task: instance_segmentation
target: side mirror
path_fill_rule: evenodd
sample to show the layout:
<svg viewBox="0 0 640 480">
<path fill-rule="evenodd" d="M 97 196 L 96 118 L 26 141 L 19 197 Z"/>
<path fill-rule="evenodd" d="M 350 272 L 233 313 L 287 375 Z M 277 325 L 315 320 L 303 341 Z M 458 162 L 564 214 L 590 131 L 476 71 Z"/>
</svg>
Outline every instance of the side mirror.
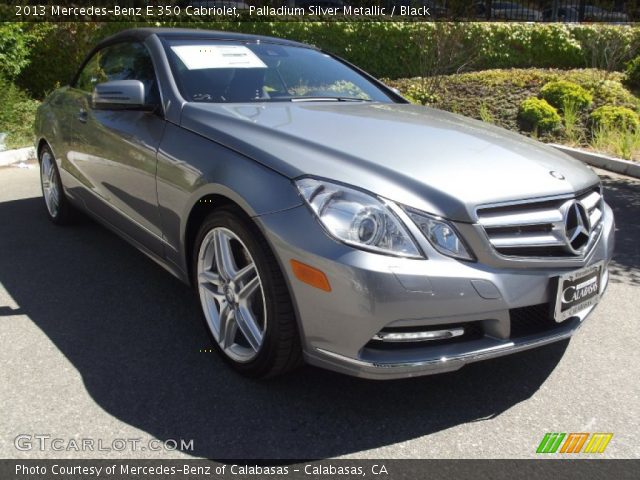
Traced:
<svg viewBox="0 0 640 480">
<path fill-rule="evenodd" d="M 92 100 L 93 107 L 97 109 L 118 110 L 124 109 L 137 110 L 153 110 L 154 106 L 145 104 L 145 86 L 140 80 L 116 80 L 98 84 L 93 89 Z"/>
</svg>

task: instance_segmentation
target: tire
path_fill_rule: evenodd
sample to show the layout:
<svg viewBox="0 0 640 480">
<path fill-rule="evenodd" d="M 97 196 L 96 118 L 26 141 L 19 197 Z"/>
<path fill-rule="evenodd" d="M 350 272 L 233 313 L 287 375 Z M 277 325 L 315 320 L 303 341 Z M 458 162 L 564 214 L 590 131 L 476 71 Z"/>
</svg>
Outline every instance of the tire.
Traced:
<svg viewBox="0 0 640 480">
<path fill-rule="evenodd" d="M 41 148 L 39 155 L 40 178 L 45 210 L 49 219 L 55 224 L 60 225 L 66 225 L 74 223 L 77 220 L 79 212 L 70 204 L 64 192 L 57 164 L 53 155 L 49 147 L 46 145 Z"/>
<path fill-rule="evenodd" d="M 302 350 L 294 310 L 287 285 L 274 255 L 258 228 L 239 208 L 223 207 L 206 216 L 194 243 L 192 263 L 193 281 L 202 310 L 202 315 L 213 343 L 225 361 L 241 374 L 254 378 L 265 378 L 280 375 L 302 365 Z"/>
</svg>

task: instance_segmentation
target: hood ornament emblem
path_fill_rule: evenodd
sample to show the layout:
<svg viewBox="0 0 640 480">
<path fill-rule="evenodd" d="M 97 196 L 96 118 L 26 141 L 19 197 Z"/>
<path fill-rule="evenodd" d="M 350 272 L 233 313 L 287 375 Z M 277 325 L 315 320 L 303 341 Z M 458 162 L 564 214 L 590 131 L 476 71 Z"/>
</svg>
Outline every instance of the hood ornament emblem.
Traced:
<svg viewBox="0 0 640 480">
<path fill-rule="evenodd" d="M 551 176 L 552 176 L 557 179 L 561 180 L 565 180 L 565 176 L 561 173 L 553 170 L 549 172 Z"/>
</svg>

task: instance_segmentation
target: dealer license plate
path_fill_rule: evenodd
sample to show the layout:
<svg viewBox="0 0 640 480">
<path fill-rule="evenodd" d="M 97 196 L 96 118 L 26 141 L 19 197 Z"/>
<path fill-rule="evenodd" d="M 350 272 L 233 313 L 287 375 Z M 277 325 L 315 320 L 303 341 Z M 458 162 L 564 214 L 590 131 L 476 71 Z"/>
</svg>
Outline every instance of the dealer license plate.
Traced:
<svg viewBox="0 0 640 480">
<path fill-rule="evenodd" d="M 586 268 L 563 275 L 559 277 L 554 317 L 557 322 L 562 322 L 582 311 L 598 303 L 600 297 L 603 263 L 601 262 Z"/>
</svg>

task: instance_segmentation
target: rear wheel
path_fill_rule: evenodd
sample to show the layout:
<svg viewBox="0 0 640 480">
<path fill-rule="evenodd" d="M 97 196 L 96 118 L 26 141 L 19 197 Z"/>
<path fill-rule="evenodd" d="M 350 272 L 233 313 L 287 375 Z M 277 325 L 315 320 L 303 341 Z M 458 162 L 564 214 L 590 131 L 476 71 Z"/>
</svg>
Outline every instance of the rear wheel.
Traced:
<svg viewBox="0 0 640 480">
<path fill-rule="evenodd" d="M 71 223 L 77 218 L 77 212 L 73 206 L 69 204 L 64 192 L 57 165 L 54 157 L 48 146 L 45 146 L 41 149 L 39 157 L 41 186 L 47 213 L 50 220 L 56 224 L 63 225 Z"/>
<path fill-rule="evenodd" d="M 234 208 L 225 207 L 210 214 L 203 223 L 196 238 L 192 270 L 206 325 L 215 345 L 227 362 L 240 372 L 250 377 L 267 377 L 281 374 L 301 364 L 301 350 L 296 321 L 288 289 L 276 260 L 260 231 L 242 212 Z"/>
</svg>

